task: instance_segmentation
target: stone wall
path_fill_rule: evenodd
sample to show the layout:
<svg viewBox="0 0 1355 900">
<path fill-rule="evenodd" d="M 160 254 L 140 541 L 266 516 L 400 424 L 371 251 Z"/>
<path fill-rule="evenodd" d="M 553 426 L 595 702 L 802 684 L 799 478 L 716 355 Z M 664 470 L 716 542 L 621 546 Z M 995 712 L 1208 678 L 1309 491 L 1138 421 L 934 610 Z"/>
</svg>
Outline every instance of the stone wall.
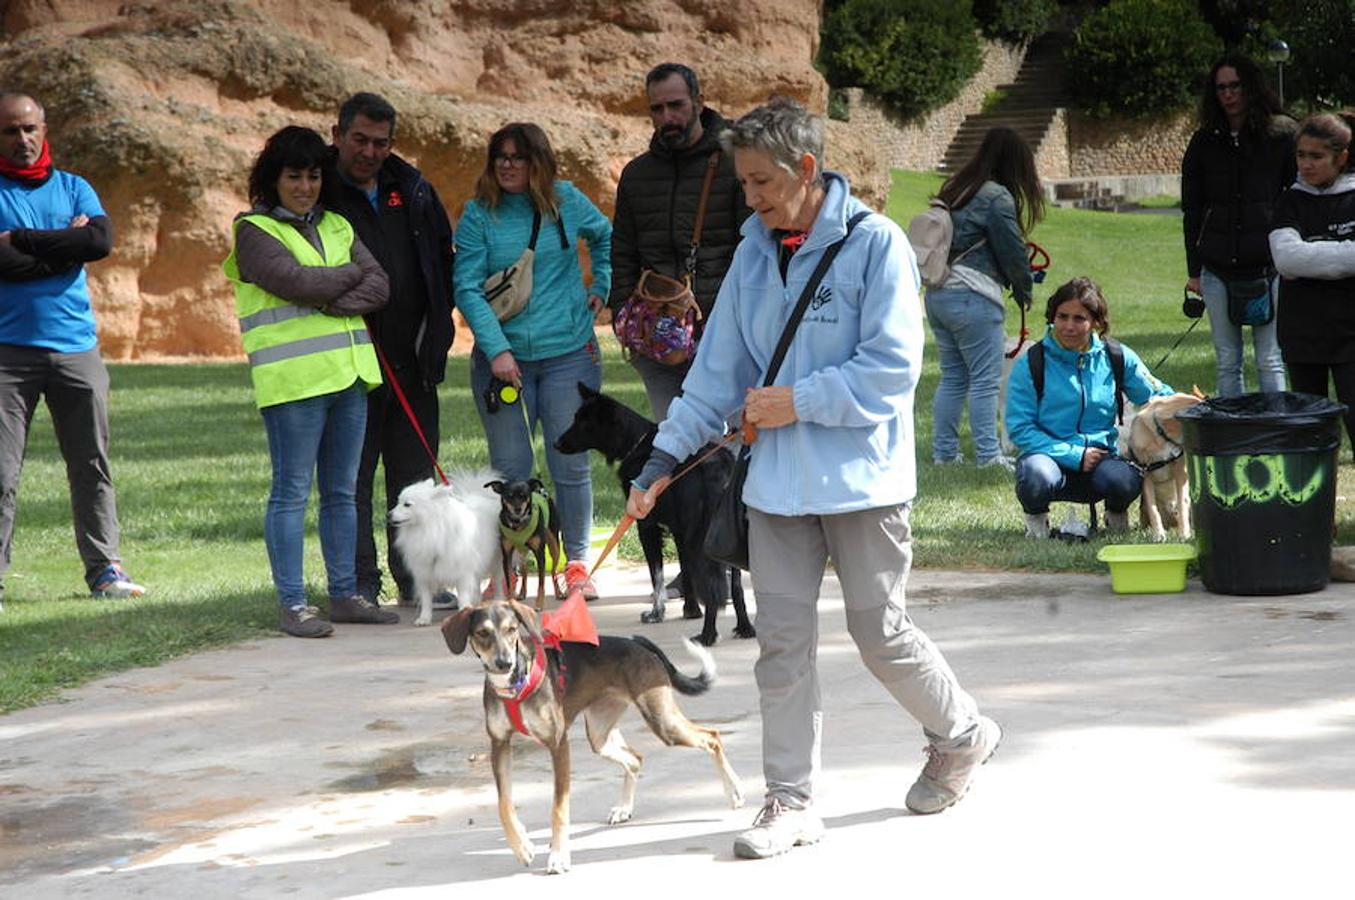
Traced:
<svg viewBox="0 0 1355 900">
<path fill-rule="evenodd" d="M 1063 108 L 1056 108 L 1043 140 L 1036 153 L 1036 167 L 1041 180 L 1047 180 L 1065 178 L 1070 174 L 1070 148 L 1068 136 L 1068 111 Z"/>
<path fill-rule="evenodd" d="M 1013 82 L 1024 60 L 1027 48 L 995 42 L 984 42 L 982 67 L 954 101 L 917 119 L 905 120 L 883 106 L 880 101 L 855 88 L 846 90 L 852 132 L 862 137 L 865 143 L 882 149 L 889 167 L 926 171 L 936 169 L 966 116 L 981 111 L 984 97 L 999 85 Z"/>
<path fill-rule="evenodd" d="M 1169 117 L 1146 120 L 1123 118 L 1094 119 L 1071 109 L 1067 114 L 1069 166 L 1068 175 L 1074 177 L 1101 175 L 1179 173 L 1181 161 L 1190 138 L 1196 126 L 1195 114 L 1188 110 Z"/>
</svg>

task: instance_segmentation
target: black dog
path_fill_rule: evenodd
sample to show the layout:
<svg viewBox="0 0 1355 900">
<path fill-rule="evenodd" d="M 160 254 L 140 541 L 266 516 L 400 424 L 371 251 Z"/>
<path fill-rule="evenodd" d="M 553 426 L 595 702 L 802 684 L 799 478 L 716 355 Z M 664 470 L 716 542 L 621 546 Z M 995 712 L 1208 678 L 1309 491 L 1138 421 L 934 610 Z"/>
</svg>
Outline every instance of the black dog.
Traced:
<svg viewBox="0 0 1355 900">
<path fill-rule="evenodd" d="M 492 481 L 484 484 L 501 496 L 501 510 L 499 518 L 504 585 L 512 585 L 513 555 L 517 553 L 520 560 L 520 577 L 516 593 L 520 601 L 525 602 L 527 573 L 526 554 L 531 551 L 536 562 L 538 581 L 536 609 L 539 613 L 544 608 L 544 582 L 546 570 L 546 551 L 550 550 L 550 559 L 559 561 L 560 557 L 561 530 L 557 508 L 540 480 L 533 478 L 528 481 Z M 561 598 L 553 578 L 553 588 L 557 601 Z"/>
<path fill-rule="evenodd" d="M 653 590 L 653 608 L 641 616 L 645 623 L 661 622 L 664 617 L 666 594 L 663 571 L 663 529 L 672 534 L 678 551 L 684 598 L 684 618 L 698 618 L 704 606 L 704 627 L 695 639 L 708 647 L 718 640 L 717 618 L 726 598 L 732 597 L 737 620 L 734 634 L 743 639 L 757 635 L 747 616 L 740 572 L 708 558 L 702 549 L 706 528 L 734 465 L 731 455 L 720 451 L 679 480 L 661 495 L 651 515 L 637 524 L 639 537 L 649 568 Z M 556 442 L 556 448 L 565 454 L 597 450 L 612 464 L 617 464 L 621 490 L 628 496 L 632 480 L 638 476 L 650 453 L 658 426 L 622 404 L 580 383 L 577 388 L 584 399 L 570 427 Z"/>
</svg>

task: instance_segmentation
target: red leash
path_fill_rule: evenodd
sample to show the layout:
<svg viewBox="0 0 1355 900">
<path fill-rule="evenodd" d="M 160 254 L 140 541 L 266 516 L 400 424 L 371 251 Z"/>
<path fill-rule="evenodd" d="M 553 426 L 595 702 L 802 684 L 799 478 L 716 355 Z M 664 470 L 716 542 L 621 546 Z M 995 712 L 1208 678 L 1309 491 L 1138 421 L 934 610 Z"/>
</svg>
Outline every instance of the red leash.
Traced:
<svg viewBox="0 0 1355 900">
<path fill-rule="evenodd" d="M 1034 274 L 1032 279 L 1036 283 L 1041 283 L 1051 263 L 1051 258 L 1047 251 L 1039 245 L 1033 242 L 1027 242 L 1029 267 Z M 1017 345 L 1009 352 L 1005 353 L 1005 357 L 1009 359 L 1015 359 L 1030 336 L 1030 332 L 1027 325 L 1027 311 L 1024 305 L 1018 304 L 1020 309 L 1021 323 Z"/>
<path fill-rule="evenodd" d="M 443 485 L 449 484 L 449 480 L 443 471 L 413 411 L 411 406 L 392 369 L 379 343 L 372 336 L 372 343 L 388 383 L 399 402 L 410 423 L 426 452 Z M 368 323 L 369 337 L 372 333 L 372 329 Z"/>
</svg>

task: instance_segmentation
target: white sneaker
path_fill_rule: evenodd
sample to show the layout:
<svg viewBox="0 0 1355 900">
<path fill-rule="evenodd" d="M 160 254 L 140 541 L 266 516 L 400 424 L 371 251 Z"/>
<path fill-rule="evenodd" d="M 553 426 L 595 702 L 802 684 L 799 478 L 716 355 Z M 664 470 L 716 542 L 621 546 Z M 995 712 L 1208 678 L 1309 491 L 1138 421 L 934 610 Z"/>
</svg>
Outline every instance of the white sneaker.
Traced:
<svg viewBox="0 0 1355 900">
<path fill-rule="evenodd" d="M 917 814 L 933 814 L 948 808 L 965 795 L 977 769 L 991 758 L 1002 738 L 1002 730 L 996 722 L 985 716 L 980 716 L 974 738 L 970 746 L 950 751 L 941 751 L 932 743 L 925 748 L 928 760 L 920 776 L 908 792 L 905 803 L 908 809 Z"/>
<path fill-rule="evenodd" d="M 1106 510 L 1105 515 L 1106 531 L 1114 533 L 1123 533 L 1129 531 L 1128 511 L 1114 511 Z"/>
<path fill-rule="evenodd" d="M 736 837 L 733 849 L 736 857 L 747 859 L 764 859 L 784 853 L 796 846 L 812 844 L 822 839 L 825 829 L 821 819 L 808 810 L 787 807 L 777 797 L 771 797 L 766 803 L 755 819 L 753 826 Z"/>
<path fill-rule="evenodd" d="M 1046 539 L 1049 535 L 1049 523 L 1048 512 L 1043 513 L 1024 513 L 1025 533 L 1028 538 Z"/>
</svg>

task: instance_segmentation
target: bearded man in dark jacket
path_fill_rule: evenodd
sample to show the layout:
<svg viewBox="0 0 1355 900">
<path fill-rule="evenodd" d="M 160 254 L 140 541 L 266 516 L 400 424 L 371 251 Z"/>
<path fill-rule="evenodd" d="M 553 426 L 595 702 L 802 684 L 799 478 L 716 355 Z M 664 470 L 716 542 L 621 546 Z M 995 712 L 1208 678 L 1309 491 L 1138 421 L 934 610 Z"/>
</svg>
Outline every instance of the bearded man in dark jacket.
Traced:
<svg viewBox="0 0 1355 900">
<path fill-rule="evenodd" d="M 645 78 L 649 113 L 655 129 L 648 151 L 628 163 L 619 179 L 612 239 L 612 286 L 608 304 L 614 314 L 633 292 L 645 268 L 678 280 L 683 277 L 695 226 L 703 182 L 712 156 L 719 153 L 708 199 L 693 279 L 693 290 L 704 320 L 708 317 L 740 237 L 740 226 L 749 213 L 730 156 L 720 152 L 719 135 L 727 124 L 722 115 L 704 105 L 697 74 L 684 64 L 666 63 L 653 68 Z M 631 361 L 643 379 L 654 419 L 665 419 L 670 402 L 678 395 L 689 364 L 670 366 L 636 355 Z"/>
<path fill-rule="evenodd" d="M 369 93 L 357 93 L 344 102 L 331 133 L 335 149 L 334 170 L 325 177 L 326 206 L 350 220 L 359 239 L 380 262 L 390 281 L 390 301 L 384 309 L 366 318 L 374 341 L 389 363 L 434 454 L 439 450 L 439 410 L 436 386 L 442 382 L 453 337 L 452 300 L 453 233 L 446 211 L 433 187 L 414 166 L 392 153 L 397 112 L 383 97 Z M 383 370 L 384 383 L 369 394 L 366 433 L 357 482 L 358 541 L 356 554 L 358 591 L 368 601 L 376 604 L 383 583 L 373 532 L 373 487 L 378 458 L 384 461 L 387 511 L 393 506 L 405 485 L 433 476 L 433 464 L 389 383 L 390 375 Z M 402 602 L 414 602 L 412 578 L 394 546 L 392 531 L 387 527 L 387 560 Z M 454 597 L 441 595 L 434 608 L 454 608 Z"/>
</svg>

